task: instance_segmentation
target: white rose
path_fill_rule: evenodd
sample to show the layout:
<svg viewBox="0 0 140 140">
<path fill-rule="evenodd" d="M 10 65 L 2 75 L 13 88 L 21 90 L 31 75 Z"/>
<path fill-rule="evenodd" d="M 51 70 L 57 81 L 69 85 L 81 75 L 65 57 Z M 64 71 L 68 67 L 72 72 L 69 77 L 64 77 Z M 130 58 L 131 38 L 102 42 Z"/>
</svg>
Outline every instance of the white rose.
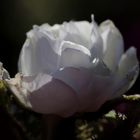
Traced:
<svg viewBox="0 0 140 140">
<path fill-rule="evenodd" d="M 133 46 L 124 53 L 124 48 L 123 39 L 119 31 L 115 26 L 112 21 L 109 20 L 105 21 L 98 26 L 95 22 L 92 15 L 92 22 L 85 21 L 75 22 L 76 21 L 65 22 L 61 25 L 57 24 L 53 26 L 46 24 L 39 26 L 34 26 L 32 30 L 27 33 L 27 38 L 22 48 L 19 60 L 19 72 L 23 74 L 16 75 L 16 77 L 7 81 L 11 89 L 20 102 L 34 111 L 44 114 L 56 114 L 65 117 L 70 116 L 77 112 L 92 112 L 98 110 L 106 101 L 119 96 L 126 92 L 134 83 L 138 75 L 139 66 L 136 54 L 136 50 Z"/>
</svg>

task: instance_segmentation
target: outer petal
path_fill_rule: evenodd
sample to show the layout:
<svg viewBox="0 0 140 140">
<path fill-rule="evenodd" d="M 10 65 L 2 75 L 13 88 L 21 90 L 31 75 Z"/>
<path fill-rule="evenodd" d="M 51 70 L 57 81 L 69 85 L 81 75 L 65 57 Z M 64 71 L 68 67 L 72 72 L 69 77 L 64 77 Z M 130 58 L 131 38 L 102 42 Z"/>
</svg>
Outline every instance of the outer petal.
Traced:
<svg viewBox="0 0 140 140">
<path fill-rule="evenodd" d="M 28 37 L 22 49 L 19 60 L 19 71 L 25 74 L 26 75 L 32 75 L 36 74 L 41 71 L 47 71 L 47 73 L 50 73 L 56 70 L 58 66 L 58 61 L 60 56 L 59 53 L 59 42 L 58 42 L 52 38 L 51 38 L 52 36 L 46 34 L 40 31 L 39 27 L 35 26 L 33 30 L 28 33 L 27 36 Z"/>
<path fill-rule="evenodd" d="M 17 81 L 17 79 L 7 81 L 8 84 L 15 95 L 24 106 L 26 106 L 35 111 L 44 114 L 54 114 L 59 115 L 63 117 L 67 117 L 72 115 L 77 111 L 79 107 L 77 99 L 77 95 L 75 93 L 71 88 L 61 81 L 56 79 L 54 79 L 49 75 L 41 73 L 33 77 L 23 77 L 20 79 L 18 81 L 20 81 L 20 83 L 18 82 Z"/>
<path fill-rule="evenodd" d="M 89 82 L 90 82 L 91 76 L 92 71 L 89 70 L 84 68 L 77 68 L 71 67 L 67 67 L 63 69 L 61 69 L 55 73 L 54 73 L 53 77 L 62 81 L 72 88 L 75 92 L 79 94 L 80 97 L 80 95 L 81 87 L 85 87 L 88 86 Z"/>
<path fill-rule="evenodd" d="M 63 41 L 61 45 L 61 53 L 60 64 L 60 68 L 67 67 L 90 67 L 90 55 L 91 55 L 88 49 L 84 47 L 81 45 L 76 44 L 68 41 Z"/>
<path fill-rule="evenodd" d="M 123 47 L 123 39 L 119 31 L 118 30 L 110 20 L 108 20 L 104 22 L 100 25 L 100 30 L 102 38 L 103 38 L 104 50 L 104 55 L 103 59 L 106 64 L 110 69 L 114 71 L 116 68 L 119 62 L 120 58 L 123 53 L 124 48 Z"/>
<path fill-rule="evenodd" d="M 114 98 L 119 96 L 126 92 L 129 88 L 130 89 L 135 82 L 138 76 L 139 72 L 139 64 L 136 54 L 136 49 L 133 47 L 132 47 L 128 49 L 125 54 L 123 54 L 119 63 L 119 66 L 118 71 L 116 75 L 116 89 L 113 91 L 116 91 L 116 93 L 114 93 L 112 97 Z"/>
<path fill-rule="evenodd" d="M 107 76 L 103 76 L 97 75 L 95 72 L 94 74 L 91 68 L 91 70 L 83 68 L 78 69 L 69 67 L 59 71 L 56 73 L 54 75 L 55 78 L 60 80 L 62 81 L 72 88 L 77 94 L 78 101 L 79 103 L 79 107 L 78 112 L 84 112 L 95 111 L 100 108 L 102 104 L 109 99 L 110 99 L 110 97 L 114 91 L 112 90 L 114 85 L 114 77 L 111 76 L 113 75 Z"/>
<path fill-rule="evenodd" d="M 110 97 L 114 91 L 113 86 L 114 88 L 114 79 L 115 79 L 113 75 L 107 76 L 102 76 L 94 74 L 92 74 L 90 82 L 88 86 L 86 87 L 82 87 L 81 89 L 81 93 L 79 97 L 80 97 L 80 104 L 81 102 L 80 108 L 81 110 L 79 111 L 90 112 L 94 112 L 98 110 L 104 103 L 110 99 Z"/>
<path fill-rule="evenodd" d="M 128 74 L 133 68 L 134 67 L 139 65 L 139 64 L 136 54 L 136 48 L 132 47 L 128 49 L 125 54 L 123 54 L 119 63 L 119 75 L 122 77 Z"/>
</svg>

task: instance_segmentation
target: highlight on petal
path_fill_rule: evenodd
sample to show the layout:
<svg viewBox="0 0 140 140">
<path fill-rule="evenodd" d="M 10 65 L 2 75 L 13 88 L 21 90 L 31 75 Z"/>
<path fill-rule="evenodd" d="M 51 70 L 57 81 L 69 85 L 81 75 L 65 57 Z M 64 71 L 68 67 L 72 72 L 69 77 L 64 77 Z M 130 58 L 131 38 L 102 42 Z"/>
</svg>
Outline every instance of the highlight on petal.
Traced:
<svg viewBox="0 0 140 140">
<path fill-rule="evenodd" d="M 67 41 L 63 41 L 61 45 L 61 53 L 60 64 L 60 68 L 67 67 L 90 67 L 90 57 L 91 55 L 89 50 L 81 45 L 77 44 Z"/>
<path fill-rule="evenodd" d="M 37 66 L 36 65 L 34 51 L 35 48 L 34 48 L 33 44 L 32 44 L 30 39 L 26 39 L 26 40 L 21 51 L 19 59 L 18 67 L 20 72 L 24 73 L 26 75 L 33 74 L 31 73 L 36 73 L 38 71 L 39 67 Z"/>
<path fill-rule="evenodd" d="M 73 90 L 67 85 L 61 81 L 52 77 L 51 76 L 44 73 L 41 73 L 35 76 L 29 76 L 23 77 L 25 76 L 18 78 L 17 76 L 15 79 L 7 80 L 8 85 L 15 95 L 23 105 L 31 109 L 36 112 L 44 114 L 55 114 L 59 115 L 63 117 L 67 117 L 72 115 L 77 111 L 79 107 L 78 105 L 77 96 Z"/>
<path fill-rule="evenodd" d="M 90 44 L 90 38 L 92 30 L 92 24 L 87 21 L 80 21 L 76 22 L 73 22 L 79 33 L 82 37 L 83 39 L 87 41 L 87 46 L 85 42 L 85 46 L 83 43 L 84 46 L 88 48 Z"/>
<path fill-rule="evenodd" d="M 124 48 L 123 39 L 119 31 L 115 26 L 112 21 L 108 20 L 105 21 L 101 24 L 99 28 L 100 28 L 101 35 L 103 40 L 104 52 L 103 60 L 105 63 L 110 69 L 110 70 L 114 71 L 118 65 L 119 62 L 122 54 L 123 54 L 124 50 Z"/>
<path fill-rule="evenodd" d="M 92 62 L 93 64 L 93 73 L 94 73 L 101 76 L 110 76 L 111 72 L 110 70 L 103 61 L 103 60 L 98 58 L 94 58 Z"/>
<path fill-rule="evenodd" d="M 88 31 L 86 37 L 85 38 L 85 33 L 83 36 L 83 29 L 80 30 L 80 26 L 79 28 L 76 26 L 80 25 L 81 27 L 85 25 L 84 22 L 85 21 L 77 22 L 72 21 L 68 22 L 64 22 L 61 27 L 60 30 L 61 39 L 65 40 L 63 41 L 68 41 L 84 46 L 88 48 L 89 48 L 89 44 L 90 38 L 87 38 L 88 35 Z M 91 28 L 86 25 L 87 26 L 87 30 L 89 31 L 90 29 L 88 28 Z"/>
</svg>

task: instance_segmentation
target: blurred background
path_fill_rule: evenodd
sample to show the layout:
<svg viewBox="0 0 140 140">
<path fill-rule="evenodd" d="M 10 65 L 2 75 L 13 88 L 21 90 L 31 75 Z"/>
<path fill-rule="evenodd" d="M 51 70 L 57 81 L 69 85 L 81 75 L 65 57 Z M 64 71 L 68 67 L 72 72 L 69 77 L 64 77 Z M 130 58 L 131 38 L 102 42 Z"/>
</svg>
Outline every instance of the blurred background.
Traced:
<svg viewBox="0 0 140 140">
<path fill-rule="evenodd" d="M 140 60 L 140 9 L 139 0 L 81 0 L 10 0 L 1 0 L 0 7 L 0 59 L 4 64 L 5 68 L 9 71 L 12 77 L 16 74 L 17 70 L 17 63 L 20 50 L 26 38 L 26 32 L 30 30 L 35 23 L 39 25 L 43 23 L 47 22 L 52 25 L 56 23 L 62 23 L 63 21 L 76 20 L 86 20 L 91 21 L 90 16 L 92 13 L 95 15 L 95 19 L 99 24 L 104 20 L 109 19 L 113 20 L 116 26 L 118 27 L 124 38 L 125 48 L 128 48 L 129 46 L 133 46 L 137 47 L 139 60 Z M 140 93 L 140 89 L 139 84 L 140 80 L 138 79 L 134 87 L 129 91 L 131 92 Z"/>
</svg>

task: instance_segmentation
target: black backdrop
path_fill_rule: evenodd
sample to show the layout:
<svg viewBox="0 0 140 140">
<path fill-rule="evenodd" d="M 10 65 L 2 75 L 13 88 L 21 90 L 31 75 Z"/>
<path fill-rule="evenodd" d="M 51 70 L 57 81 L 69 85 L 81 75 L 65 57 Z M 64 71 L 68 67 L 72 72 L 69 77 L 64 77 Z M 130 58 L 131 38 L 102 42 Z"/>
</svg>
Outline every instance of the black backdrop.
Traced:
<svg viewBox="0 0 140 140">
<path fill-rule="evenodd" d="M 20 50 L 24 42 L 26 37 L 25 35 L 27 31 L 31 29 L 33 24 L 41 24 L 47 22 L 50 24 L 61 23 L 64 21 L 68 21 L 72 19 L 75 20 L 90 20 L 90 15 L 93 13 L 95 16 L 95 20 L 99 23 L 105 19 L 109 19 L 113 20 L 116 25 L 119 29 L 124 37 L 125 47 L 126 48 L 133 45 L 133 46 L 137 47 L 139 60 L 140 60 L 140 46 L 139 48 L 140 42 L 140 8 L 139 0 L 81 0 L 1 0 L 0 5 L 0 62 L 1 60 L 12 76 L 14 76 L 17 71 L 17 63 Z M 135 85 L 131 90 L 131 91 L 139 93 L 140 89 L 139 84 L 140 80 L 138 79 Z"/>
</svg>

